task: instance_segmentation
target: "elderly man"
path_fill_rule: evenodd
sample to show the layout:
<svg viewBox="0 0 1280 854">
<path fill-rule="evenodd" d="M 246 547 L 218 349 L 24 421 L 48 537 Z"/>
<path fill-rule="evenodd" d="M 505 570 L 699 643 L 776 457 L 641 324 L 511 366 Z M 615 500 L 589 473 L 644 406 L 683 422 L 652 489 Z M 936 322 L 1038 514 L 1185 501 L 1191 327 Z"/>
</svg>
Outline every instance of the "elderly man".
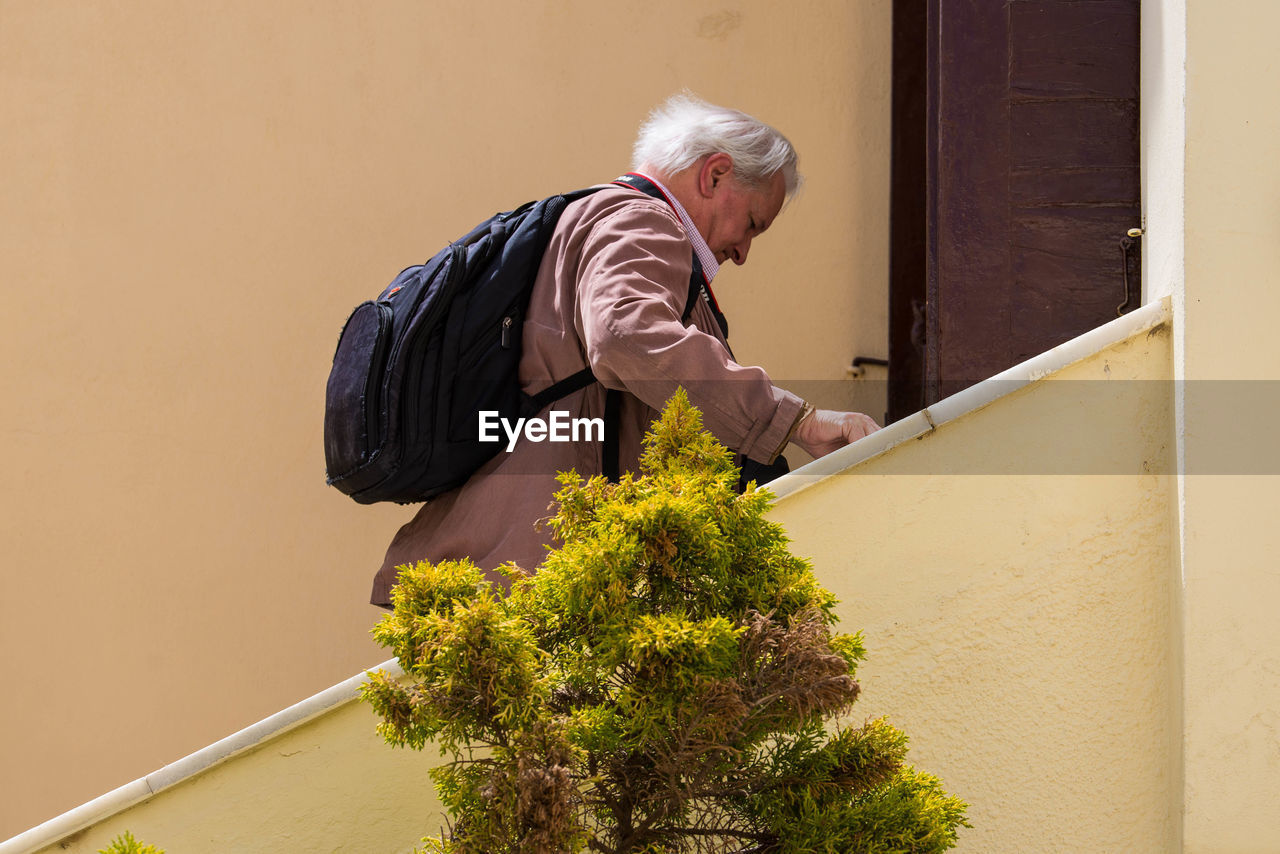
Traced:
<svg viewBox="0 0 1280 854">
<path fill-rule="evenodd" d="M 520 370 L 521 386 L 531 395 L 589 366 L 597 382 L 549 406 L 576 419 L 604 419 L 615 432 L 611 441 L 522 442 L 491 460 L 460 487 L 429 501 L 397 534 L 373 583 L 372 604 L 386 606 L 400 564 L 467 557 L 488 571 L 509 560 L 529 570 L 541 561 L 552 534 L 537 522 L 547 514 L 557 472 L 575 470 L 584 476 L 635 469 L 645 430 L 672 393 L 683 385 L 711 433 L 746 460 L 771 465 L 791 440 L 816 458 L 878 429 L 867 415 L 816 409 L 772 383 L 761 368 L 738 365 L 727 345 L 727 325 L 709 288 L 721 263 L 746 261 L 753 241 L 768 229 L 799 184 L 794 148 L 779 132 L 749 116 L 683 95 L 668 100 L 643 124 L 634 148 L 634 170 L 610 186 L 571 204 L 562 215 L 541 263 L 524 324 Z"/>
</svg>

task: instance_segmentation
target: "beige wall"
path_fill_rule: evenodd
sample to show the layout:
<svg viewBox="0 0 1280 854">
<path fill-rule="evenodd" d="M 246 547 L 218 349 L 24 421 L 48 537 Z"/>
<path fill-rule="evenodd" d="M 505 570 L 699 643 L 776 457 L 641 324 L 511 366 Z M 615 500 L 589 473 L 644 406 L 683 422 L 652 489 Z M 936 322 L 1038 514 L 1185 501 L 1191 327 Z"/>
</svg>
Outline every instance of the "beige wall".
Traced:
<svg viewBox="0 0 1280 854">
<path fill-rule="evenodd" d="M 890 1 L 642 3 L 577 0 L 400 2 L 45 3 L 0 0 L 0 281 L 0 428 L 8 463 L 0 503 L 4 595 L 0 599 L 1 839 L 203 746 L 382 659 L 366 635 L 376 615 L 364 602 L 383 545 L 410 509 L 361 508 L 324 486 L 320 431 L 324 380 L 340 324 L 352 305 L 482 217 L 533 197 L 609 178 L 626 167 L 633 130 L 649 107 L 682 87 L 753 112 L 787 130 L 799 148 L 810 184 L 741 269 L 727 269 L 717 284 L 741 359 L 769 365 L 779 379 L 828 381 L 826 403 L 859 398 L 872 414 L 883 410 L 882 394 L 839 380 L 851 356 L 884 354 Z"/>
<path fill-rule="evenodd" d="M 1166 325 L 1121 341 L 1041 382 L 777 502 L 771 516 L 786 526 L 796 553 L 811 557 L 820 580 L 841 597 L 842 629 L 863 629 L 870 656 L 860 669 L 863 692 L 855 717 L 887 715 L 912 736 L 911 762 L 941 776 L 947 789 L 969 801 L 973 828 L 962 831 L 958 850 L 994 854 L 1042 851 L 1164 854 L 1177 849 L 1179 811 L 1175 588 L 1176 542 L 1170 335 Z M 65 850 L 93 852 L 125 829 L 170 851 L 399 851 L 441 823 L 422 776 L 434 757 L 379 746 L 367 706 L 346 705 L 130 809 L 103 819 L 69 841 Z"/>
<path fill-rule="evenodd" d="M 1177 371 L 1185 389 L 1182 453 L 1187 464 L 1182 486 L 1186 698 L 1185 723 L 1186 852 L 1275 852 L 1280 784 L 1280 625 L 1275 616 L 1280 594 L 1280 529 L 1273 519 L 1280 500 L 1280 459 L 1273 426 L 1280 417 L 1280 353 L 1273 324 L 1280 306 L 1280 165 L 1276 157 L 1280 121 L 1274 106 L 1280 98 L 1274 35 L 1280 27 L 1280 6 L 1273 3 L 1221 3 L 1187 0 L 1185 294 Z"/>
<path fill-rule="evenodd" d="M 161 792 L 155 797 L 110 816 L 77 833 L 33 850 L 52 853 L 94 854 L 127 830 L 137 839 L 174 854 L 205 852 L 328 852 L 352 854 L 410 852 L 423 837 L 440 831 L 444 816 L 427 774 L 440 758 L 435 754 L 389 748 L 373 731 L 377 720 L 369 706 L 353 700 L 302 726 Z"/>
<path fill-rule="evenodd" d="M 1176 625 L 1174 604 L 1176 541 L 1170 334 L 1164 326 L 1114 346 L 1054 376 L 782 500 L 771 515 L 788 529 L 796 552 L 811 558 L 822 581 L 839 596 L 842 627 L 863 629 L 870 659 L 861 667 L 858 717 L 886 715 L 913 738 L 909 762 L 940 776 L 949 791 L 969 801 L 972 829 L 961 832 L 959 851 L 1018 854 L 1033 851 L 1165 854 L 1178 849 Z"/>
</svg>

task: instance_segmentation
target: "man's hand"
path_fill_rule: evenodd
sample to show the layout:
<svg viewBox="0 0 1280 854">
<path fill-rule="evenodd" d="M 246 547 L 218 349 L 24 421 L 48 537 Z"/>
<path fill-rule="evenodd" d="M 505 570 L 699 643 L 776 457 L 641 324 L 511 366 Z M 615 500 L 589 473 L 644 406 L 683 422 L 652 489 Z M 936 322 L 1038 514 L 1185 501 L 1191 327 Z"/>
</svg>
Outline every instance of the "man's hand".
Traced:
<svg viewBox="0 0 1280 854">
<path fill-rule="evenodd" d="M 870 417 L 862 413 L 815 409 L 801 421 L 792 437 L 793 441 L 815 458 L 828 454 L 879 429 L 879 425 Z"/>
</svg>

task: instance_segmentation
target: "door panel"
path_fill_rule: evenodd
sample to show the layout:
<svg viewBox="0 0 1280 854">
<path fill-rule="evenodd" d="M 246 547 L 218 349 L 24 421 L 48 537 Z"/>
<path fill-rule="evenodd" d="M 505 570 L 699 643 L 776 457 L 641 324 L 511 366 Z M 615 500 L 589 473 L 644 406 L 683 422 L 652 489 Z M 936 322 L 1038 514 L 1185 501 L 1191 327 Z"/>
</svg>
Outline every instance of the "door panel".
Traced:
<svg viewBox="0 0 1280 854">
<path fill-rule="evenodd" d="M 898 254 L 913 251 L 897 231 L 924 227 L 924 273 L 891 277 L 890 419 L 940 399 L 1112 319 L 1126 299 L 1126 278 L 1134 295 L 1125 310 L 1137 307 L 1138 249 L 1121 250 L 1127 230 L 1140 226 L 1138 111 L 1138 0 L 897 0 L 894 23 L 924 29 L 915 41 L 895 32 L 895 152 L 911 150 L 897 141 L 898 134 L 920 132 L 896 106 L 908 100 L 899 87 L 925 86 L 923 162 L 906 158 L 895 166 L 891 271 L 911 268 Z M 924 305 L 915 312 L 915 340 L 899 335 L 912 304 Z M 915 187 L 896 173 L 912 170 L 922 178 Z M 918 83 L 903 68 L 924 67 Z"/>
</svg>

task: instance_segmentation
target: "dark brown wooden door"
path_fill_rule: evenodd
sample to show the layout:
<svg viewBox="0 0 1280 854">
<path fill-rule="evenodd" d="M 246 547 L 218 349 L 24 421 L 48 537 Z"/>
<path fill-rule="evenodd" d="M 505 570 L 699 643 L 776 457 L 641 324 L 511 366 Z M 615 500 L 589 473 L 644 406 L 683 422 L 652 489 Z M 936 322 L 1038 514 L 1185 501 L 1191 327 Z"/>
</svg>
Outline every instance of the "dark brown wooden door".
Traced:
<svg viewBox="0 0 1280 854">
<path fill-rule="evenodd" d="M 1138 248 L 1126 233 L 1140 226 L 1138 111 L 1138 0 L 899 0 L 895 5 L 895 105 L 890 312 L 890 420 L 896 419 L 1097 326 L 1139 305 Z"/>
</svg>

